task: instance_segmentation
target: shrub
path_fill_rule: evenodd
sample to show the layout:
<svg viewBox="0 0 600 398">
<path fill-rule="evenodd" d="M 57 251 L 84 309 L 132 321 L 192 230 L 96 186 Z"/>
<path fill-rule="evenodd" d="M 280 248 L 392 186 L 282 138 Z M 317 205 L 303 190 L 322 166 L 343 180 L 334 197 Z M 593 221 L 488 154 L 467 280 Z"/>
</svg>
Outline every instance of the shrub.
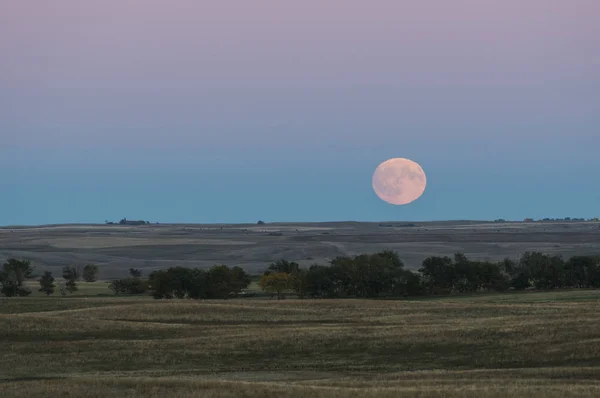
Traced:
<svg viewBox="0 0 600 398">
<path fill-rule="evenodd" d="M 83 279 L 87 282 L 94 282 L 97 280 L 97 276 L 99 269 L 98 265 L 89 264 L 84 267 L 83 272 Z"/>
<path fill-rule="evenodd" d="M 129 294 L 134 295 L 147 293 L 148 289 L 148 282 L 139 278 L 123 278 L 125 279 L 114 280 L 110 283 L 109 288 L 116 294 Z"/>
</svg>

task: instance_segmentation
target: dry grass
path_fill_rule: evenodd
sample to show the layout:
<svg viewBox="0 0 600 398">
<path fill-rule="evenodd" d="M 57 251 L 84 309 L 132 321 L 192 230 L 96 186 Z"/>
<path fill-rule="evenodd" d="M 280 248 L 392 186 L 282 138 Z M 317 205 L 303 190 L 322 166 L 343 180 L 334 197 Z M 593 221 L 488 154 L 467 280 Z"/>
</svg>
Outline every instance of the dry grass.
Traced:
<svg viewBox="0 0 600 398">
<path fill-rule="evenodd" d="M 0 299 L 0 396 L 15 396 L 250 397 L 485 397 L 526 396 L 533 397 L 600 396 L 600 328 L 599 293 L 595 291 L 569 291 L 556 293 L 511 294 L 408 301 L 327 300 L 319 301 L 218 301 L 202 302 L 112 298 L 40 298 Z"/>
<path fill-rule="evenodd" d="M 0 392 L 3 396 L 24 397 L 40 396 L 65 397 L 95 397 L 118 396 L 153 398 L 172 397 L 218 397 L 237 398 L 252 397 L 275 398 L 348 398 L 375 397 L 382 398 L 409 397 L 467 397 L 471 398 L 486 397 L 494 398 L 522 396 L 535 397 L 598 397 L 598 384 L 591 382 L 583 382 L 579 380 L 544 379 L 537 375 L 531 378 L 510 379 L 511 373 L 498 373 L 496 378 L 479 380 L 476 375 L 465 375 L 458 374 L 451 380 L 437 379 L 435 375 L 425 376 L 418 381 L 400 379 L 390 383 L 384 383 L 380 380 L 374 380 L 369 383 L 363 382 L 358 388 L 351 382 L 346 383 L 338 382 L 335 386 L 317 385 L 304 381 L 289 380 L 270 382 L 259 382 L 212 380 L 204 377 L 182 377 L 158 378 L 142 377 L 120 378 L 96 377 L 13 382 L 0 385 Z"/>
</svg>

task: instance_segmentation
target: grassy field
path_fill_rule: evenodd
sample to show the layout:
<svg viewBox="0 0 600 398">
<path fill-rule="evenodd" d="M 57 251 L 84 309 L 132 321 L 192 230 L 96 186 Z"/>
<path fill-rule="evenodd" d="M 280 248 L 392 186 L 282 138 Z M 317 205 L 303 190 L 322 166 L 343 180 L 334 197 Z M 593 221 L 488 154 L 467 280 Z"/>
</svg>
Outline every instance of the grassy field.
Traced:
<svg viewBox="0 0 600 398">
<path fill-rule="evenodd" d="M 145 298 L 101 297 L 34 297 L 0 300 L 0 397 L 60 396 L 71 397 L 110 397 L 117 396 L 150 397 L 491 397 L 517 396 L 540 397 L 591 397 L 600 395 L 600 291 L 565 291 L 561 292 L 504 294 L 405 301 L 332 300 L 310 301 L 239 300 L 202 302 L 184 301 L 157 301 Z"/>
</svg>

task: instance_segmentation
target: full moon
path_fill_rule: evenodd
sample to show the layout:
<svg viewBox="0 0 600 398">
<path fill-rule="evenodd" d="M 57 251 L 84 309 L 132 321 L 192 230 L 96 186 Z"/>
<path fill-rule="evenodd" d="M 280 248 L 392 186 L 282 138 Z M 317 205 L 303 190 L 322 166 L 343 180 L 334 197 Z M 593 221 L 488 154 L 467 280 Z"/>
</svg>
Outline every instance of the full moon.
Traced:
<svg viewBox="0 0 600 398">
<path fill-rule="evenodd" d="M 427 181 L 425 173 L 419 164 L 411 160 L 403 158 L 392 158 L 380 164 L 375 171 L 372 178 L 372 185 L 375 192 L 380 199 L 391 204 L 398 205 L 404 205 L 412 202 L 419 198 L 425 191 Z"/>
</svg>

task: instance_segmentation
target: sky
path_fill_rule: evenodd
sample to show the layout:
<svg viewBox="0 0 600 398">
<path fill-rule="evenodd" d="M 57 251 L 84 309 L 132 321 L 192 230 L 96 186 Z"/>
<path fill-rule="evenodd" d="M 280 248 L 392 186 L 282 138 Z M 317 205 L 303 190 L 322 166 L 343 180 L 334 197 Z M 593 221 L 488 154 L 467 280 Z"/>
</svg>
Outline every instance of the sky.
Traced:
<svg viewBox="0 0 600 398">
<path fill-rule="evenodd" d="M 266 221 L 367 221 L 574 217 L 600 217 L 600 2 L 596 0 L 309 0 L 202 0 L 1 0 L 0 5 L 0 225 L 32 225 L 62 223 L 99 223 L 124 217 L 161 222 L 228 223 Z M 429 181 L 423 197 L 407 206 L 394 206 L 381 201 L 372 190 L 371 177 L 379 163 L 396 156 L 412 159 L 422 166 Z"/>
</svg>

